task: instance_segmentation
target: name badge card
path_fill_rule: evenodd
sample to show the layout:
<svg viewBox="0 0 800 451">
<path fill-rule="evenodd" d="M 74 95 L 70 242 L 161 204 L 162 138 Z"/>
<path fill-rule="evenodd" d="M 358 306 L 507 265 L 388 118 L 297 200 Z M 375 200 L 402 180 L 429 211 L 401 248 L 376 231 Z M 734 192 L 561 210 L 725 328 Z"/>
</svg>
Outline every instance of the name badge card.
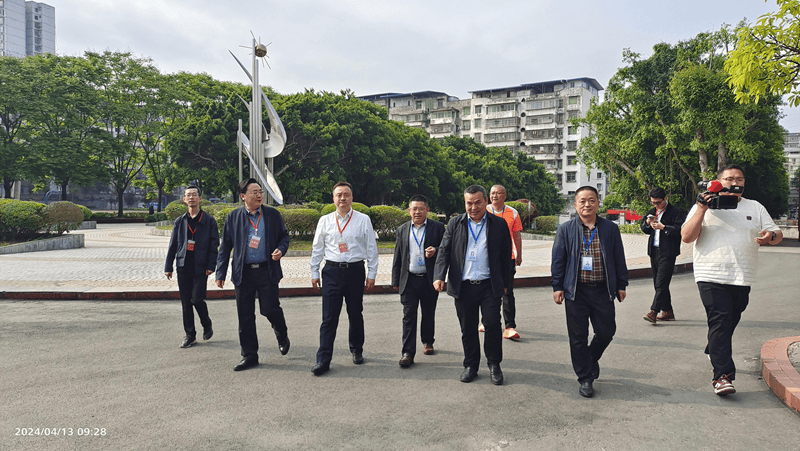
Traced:
<svg viewBox="0 0 800 451">
<path fill-rule="evenodd" d="M 348 252 L 348 247 L 346 242 L 342 241 L 338 243 L 338 246 L 340 253 L 344 253 Z"/>
<path fill-rule="evenodd" d="M 195 241 L 193 240 L 187 240 L 187 250 L 190 251 L 194 251 L 195 245 Z"/>
<path fill-rule="evenodd" d="M 582 256 L 582 270 L 586 271 L 590 271 L 592 270 L 592 266 L 593 260 L 591 256 Z"/>
<path fill-rule="evenodd" d="M 250 241 L 249 243 L 249 247 L 257 250 L 260 244 L 260 239 L 262 239 L 258 236 L 253 236 Z"/>
<path fill-rule="evenodd" d="M 424 260 L 422 256 L 419 256 L 417 260 L 417 266 L 425 266 L 425 264 Z"/>
<path fill-rule="evenodd" d="M 477 257 L 475 253 L 475 251 L 470 251 L 469 255 L 467 256 L 467 260 L 470 261 L 477 261 Z"/>
</svg>

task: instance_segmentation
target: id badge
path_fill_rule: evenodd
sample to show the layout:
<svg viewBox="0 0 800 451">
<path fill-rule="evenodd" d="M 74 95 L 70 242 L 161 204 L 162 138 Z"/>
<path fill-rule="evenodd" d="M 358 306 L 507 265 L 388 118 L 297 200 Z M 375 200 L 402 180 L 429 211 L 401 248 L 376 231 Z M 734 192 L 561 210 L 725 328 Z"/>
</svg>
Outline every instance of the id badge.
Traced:
<svg viewBox="0 0 800 451">
<path fill-rule="evenodd" d="M 187 240 L 187 251 L 194 251 L 195 245 L 195 241 L 193 240 Z"/>
<path fill-rule="evenodd" d="M 425 266 L 425 263 L 423 257 L 419 256 L 417 260 L 417 266 Z"/>
<path fill-rule="evenodd" d="M 348 252 L 348 247 L 346 242 L 343 241 L 338 243 L 338 246 L 340 253 L 344 253 Z"/>
<path fill-rule="evenodd" d="M 592 271 L 592 266 L 593 260 L 591 256 L 582 256 L 582 270 L 587 271 Z"/>
<path fill-rule="evenodd" d="M 477 257 L 475 253 L 475 251 L 471 251 L 468 256 L 467 259 L 469 261 L 477 261 Z"/>
<path fill-rule="evenodd" d="M 250 241 L 249 243 L 249 247 L 257 250 L 260 244 L 260 237 L 258 236 L 253 236 Z"/>
</svg>

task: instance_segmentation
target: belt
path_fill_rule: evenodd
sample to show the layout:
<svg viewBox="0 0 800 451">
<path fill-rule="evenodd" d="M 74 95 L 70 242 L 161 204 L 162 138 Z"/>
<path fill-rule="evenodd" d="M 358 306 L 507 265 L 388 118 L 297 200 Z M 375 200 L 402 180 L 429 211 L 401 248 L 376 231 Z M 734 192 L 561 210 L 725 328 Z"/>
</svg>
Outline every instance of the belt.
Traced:
<svg viewBox="0 0 800 451">
<path fill-rule="evenodd" d="M 409 274 L 410 276 L 414 276 L 420 278 L 422 278 L 426 276 L 426 273 L 416 273 L 410 272 Z"/>
<path fill-rule="evenodd" d="M 470 284 L 477 285 L 484 283 L 486 283 L 490 281 L 490 279 L 484 279 L 480 280 L 465 280 L 461 282 L 464 283 L 469 282 Z"/>
<path fill-rule="evenodd" d="M 602 286 L 605 286 L 605 282 L 603 281 L 599 282 L 590 282 L 592 283 L 586 282 L 578 282 L 578 284 L 589 287 L 594 288 Z"/>
<path fill-rule="evenodd" d="M 262 267 L 266 268 L 268 266 L 266 261 L 258 263 L 246 263 L 243 268 L 250 269 L 258 269 Z"/>
<path fill-rule="evenodd" d="M 352 262 L 349 263 L 345 262 L 326 261 L 324 266 L 328 266 L 342 268 L 348 268 L 352 266 L 364 265 L 363 259 L 362 261 Z"/>
</svg>

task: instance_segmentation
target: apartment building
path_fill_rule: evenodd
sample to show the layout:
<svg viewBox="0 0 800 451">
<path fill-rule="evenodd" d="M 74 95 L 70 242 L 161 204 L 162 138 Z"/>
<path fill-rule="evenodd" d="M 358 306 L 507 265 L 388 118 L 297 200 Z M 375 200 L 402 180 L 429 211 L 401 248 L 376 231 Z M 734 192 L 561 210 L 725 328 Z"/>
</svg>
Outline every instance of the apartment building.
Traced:
<svg viewBox="0 0 800 451">
<path fill-rule="evenodd" d="M 579 186 L 590 185 L 597 187 L 602 200 L 608 191 L 608 179 L 602 171 L 589 169 L 578 161 L 575 153 L 580 139 L 588 135 L 588 128 L 570 125 L 569 119 L 583 116 L 603 88 L 594 78 L 580 78 L 533 83 L 509 87 L 472 91 L 470 99 L 461 100 L 442 92 L 428 91 L 413 93 L 387 93 L 359 97 L 363 100 L 387 107 L 390 119 L 404 122 L 408 126 L 423 128 L 433 139 L 453 135 L 469 137 L 487 146 L 505 146 L 514 152 L 522 152 L 542 163 L 555 177 L 557 185 L 563 196 L 572 196 Z"/>
<path fill-rule="evenodd" d="M 800 203 L 800 186 L 794 182 L 794 175 L 800 166 L 800 133 L 789 133 L 785 133 L 784 150 L 786 161 L 785 167 L 788 173 L 790 182 L 790 189 L 788 202 L 791 209 L 796 208 Z"/>
<path fill-rule="evenodd" d="M 0 0 L 0 56 L 10 56 L 22 58 L 28 55 L 43 53 L 55 53 L 55 8 L 43 3 L 20 0 Z"/>
</svg>

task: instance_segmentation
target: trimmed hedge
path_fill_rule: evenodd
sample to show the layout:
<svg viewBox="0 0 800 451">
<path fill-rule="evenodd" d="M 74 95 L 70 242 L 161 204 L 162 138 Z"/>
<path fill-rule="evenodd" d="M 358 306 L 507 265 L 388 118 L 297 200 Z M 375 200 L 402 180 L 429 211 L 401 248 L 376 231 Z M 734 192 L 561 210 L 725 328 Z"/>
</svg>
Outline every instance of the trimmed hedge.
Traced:
<svg viewBox="0 0 800 451">
<path fill-rule="evenodd" d="M 535 227 L 533 228 L 534 232 L 539 233 L 551 233 L 555 231 L 558 224 L 558 220 L 557 216 L 541 216 L 535 219 Z"/>
<path fill-rule="evenodd" d="M 357 202 L 353 202 L 352 207 L 353 209 L 367 215 L 371 214 L 370 213 L 370 208 L 363 204 Z M 336 209 L 335 205 L 332 203 L 324 206 L 320 211 L 321 215 L 323 216 L 330 213 L 335 211 Z"/>
<path fill-rule="evenodd" d="M 47 229 L 47 233 L 54 231 L 60 236 L 65 232 L 76 229 L 80 226 L 84 219 L 84 212 L 76 204 L 66 201 L 60 201 L 47 205 L 42 211 L 44 222 Z"/>
<path fill-rule="evenodd" d="M 152 215 L 148 215 L 146 219 L 146 222 L 150 223 L 154 222 L 167 221 L 168 219 L 167 214 L 164 212 L 160 212 Z"/>
<path fill-rule="evenodd" d="M 24 240 L 36 236 L 39 230 L 47 226 L 43 213 L 46 204 L 27 201 L 21 201 L 10 199 L 6 199 L 0 205 L 0 235 L 3 240 L 9 241 Z"/>
<path fill-rule="evenodd" d="M 644 234 L 641 230 L 639 224 L 625 224 L 621 225 L 618 225 L 619 229 L 621 233 L 632 234 Z"/>
<path fill-rule="evenodd" d="M 309 238 L 313 237 L 317 223 L 321 217 L 320 212 L 315 209 L 307 208 L 299 208 L 285 209 L 279 208 L 278 210 L 282 217 L 285 225 L 292 237 L 305 238 Z"/>
<path fill-rule="evenodd" d="M 370 208 L 369 215 L 374 229 L 381 240 L 394 240 L 396 236 L 396 229 L 402 224 L 410 219 L 410 215 L 407 211 L 395 206 L 378 205 Z"/>
<path fill-rule="evenodd" d="M 83 221 L 88 221 L 92 219 L 93 213 L 90 209 L 82 205 L 78 204 L 76 204 L 83 214 Z"/>
</svg>

